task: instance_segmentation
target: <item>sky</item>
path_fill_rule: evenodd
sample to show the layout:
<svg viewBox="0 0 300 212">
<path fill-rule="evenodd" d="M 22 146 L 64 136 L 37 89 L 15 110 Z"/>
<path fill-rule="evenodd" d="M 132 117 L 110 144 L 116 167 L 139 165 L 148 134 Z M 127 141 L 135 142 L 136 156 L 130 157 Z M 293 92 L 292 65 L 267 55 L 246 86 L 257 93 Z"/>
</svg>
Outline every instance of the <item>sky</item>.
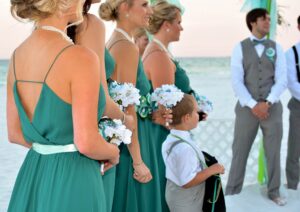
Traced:
<svg viewBox="0 0 300 212">
<path fill-rule="evenodd" d="M 235 44 L 250 35 L 246 26 L 245 19 L 245 13 L 239 12 L 244 0 L 219 0 L 215 1 L 209 0 L 180 0 L 185 8 L 185 12 L 182 18 L 182 23 L 184 30 L 181 35 L 180 41 L 172 44 L 171 48 L 174 55 L 178 57 L 221 57 L 230 55 Z M 6 0 L 0 0 L 0 6 L 1 10 L 0 17 L 0 59 L 5 59 L 9 58 L 14 49 L 32 32 L 32 23 L 23 23 L 15 20 L 10 13 L 10 1 Z M 285 50 L 292 46 L 296 42 L 300 41 L 300 33 L 297 29 L 296 19 L 300 14 L 300 0 L 277 0 L 279 7 L 284 18 L 289 25 L 277 28 L 277 34 L 276 41 L 280 43 Z M 111 22 L 106 22 L 106 38 L 108 38 L 112 32 L 115 24 Z M 92 14 L 97 14 L 99 4 L 95 4 L 91 9 Z"/>
</svg>

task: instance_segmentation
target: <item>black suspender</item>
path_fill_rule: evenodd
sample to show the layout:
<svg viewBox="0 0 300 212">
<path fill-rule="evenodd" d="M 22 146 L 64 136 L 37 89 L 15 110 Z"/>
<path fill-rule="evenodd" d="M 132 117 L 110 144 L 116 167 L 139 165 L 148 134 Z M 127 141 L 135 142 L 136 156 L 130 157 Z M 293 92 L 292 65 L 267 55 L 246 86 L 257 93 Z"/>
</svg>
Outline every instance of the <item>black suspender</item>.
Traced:
<svg viewBox="0 0 300 212">
<path fill-rule="evenodd" d="M 298 81 L 300 84 L 300 75 L 299 60 L 298 53 L 296 47 L 297 46 L 293 46 L 292 48 L 294 52 L 296 67 Z"/>
</svg>

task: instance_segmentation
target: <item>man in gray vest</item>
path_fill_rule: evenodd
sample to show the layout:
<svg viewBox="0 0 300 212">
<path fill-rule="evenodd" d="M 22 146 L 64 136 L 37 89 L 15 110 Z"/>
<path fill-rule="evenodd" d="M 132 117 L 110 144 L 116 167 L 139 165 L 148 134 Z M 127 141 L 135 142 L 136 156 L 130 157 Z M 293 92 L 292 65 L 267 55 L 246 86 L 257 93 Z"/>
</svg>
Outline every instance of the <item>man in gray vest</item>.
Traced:
<svg viewBox="0 0 300 212">
<path fill-rule="evenodd" d="M 286 52 L 287 68 L 288 83 L 288 87 L 292 96 L 291 100 L 289 102 L 288 107 L 290 111 L 290 124 L 288 142 L 288 150 L 286 164 L 287 187 L 290 189 L 297 189 L 299 181 L 299 175 L 300 169 L 299 165 L 300 151 L 300 132 L 299 128 L 300 124 L 300 61 L 300 42 L 296 44 Z M 297 20 L 298 24 L 298 28 L 300 32 L 300 15 Z"/>
<path fill-rule="evenodd" d="M 280 186 L 280 151 L 283 127 L 282 124 L 282 106 L 279 99 L 280 96 L 286 88 L 286 66 L 284 53 L 281 47 L 272 40 L 267 39 L 270 27 L 270 18 L 266 10 L 259 8 L 250 11 L 246 17 L 246 22 L 251 33 L 250 37 L 237 44 L 234 50 L 231 58 L 232 80 L 233 89 L 238 99 L 235 109 L 236 117 L 235 121 L 234 138 L 232 149 L 233 157 L 225 194 L 231 195 L 240 193 L 242 189 L 245 173 L 247 159 L 254 140 L 260 127 L 263 133 L 264 148 L 266 157 L 268 176 L 268 197 L 278 205 L 286 205 L 286 200 L 280 196 L 279 190 Z"/>
</svg>

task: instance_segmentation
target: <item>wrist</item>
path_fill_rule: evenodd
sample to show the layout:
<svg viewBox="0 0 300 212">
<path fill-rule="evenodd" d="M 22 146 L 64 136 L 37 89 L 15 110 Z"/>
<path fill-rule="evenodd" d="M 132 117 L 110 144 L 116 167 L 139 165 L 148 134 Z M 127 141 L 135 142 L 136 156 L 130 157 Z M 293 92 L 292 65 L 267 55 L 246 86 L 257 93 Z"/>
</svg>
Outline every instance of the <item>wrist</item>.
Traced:
<svg viewBox="0 0 300 212">
<path fill-rule="evenodd" d="M 138 161 L 140 162 L 134 162 L 131 164 L 135 167 L 142 165 L 144 162 L 142 161 Z"/>
<path fill-rule="evenodd" d="M 270 101 L 266 100 L 264 100 L 264 101 L 269 107 L 273 105 L 272 104 Z"/>
</svg>

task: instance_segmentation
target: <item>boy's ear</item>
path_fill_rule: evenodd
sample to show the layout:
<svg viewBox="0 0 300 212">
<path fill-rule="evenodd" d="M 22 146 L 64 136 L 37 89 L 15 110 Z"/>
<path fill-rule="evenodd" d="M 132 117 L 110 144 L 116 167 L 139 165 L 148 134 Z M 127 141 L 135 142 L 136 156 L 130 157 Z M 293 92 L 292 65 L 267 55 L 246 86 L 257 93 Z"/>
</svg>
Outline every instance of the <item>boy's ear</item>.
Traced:
<svg viewBox="0 0 300 212">
<path fill-rule="evenodd" d="M 190 118 L 190 114 L 185 114 L 187 115 L 182 116 L 182 123 L 186 123 L 189 119 Z"/>
</svg>

